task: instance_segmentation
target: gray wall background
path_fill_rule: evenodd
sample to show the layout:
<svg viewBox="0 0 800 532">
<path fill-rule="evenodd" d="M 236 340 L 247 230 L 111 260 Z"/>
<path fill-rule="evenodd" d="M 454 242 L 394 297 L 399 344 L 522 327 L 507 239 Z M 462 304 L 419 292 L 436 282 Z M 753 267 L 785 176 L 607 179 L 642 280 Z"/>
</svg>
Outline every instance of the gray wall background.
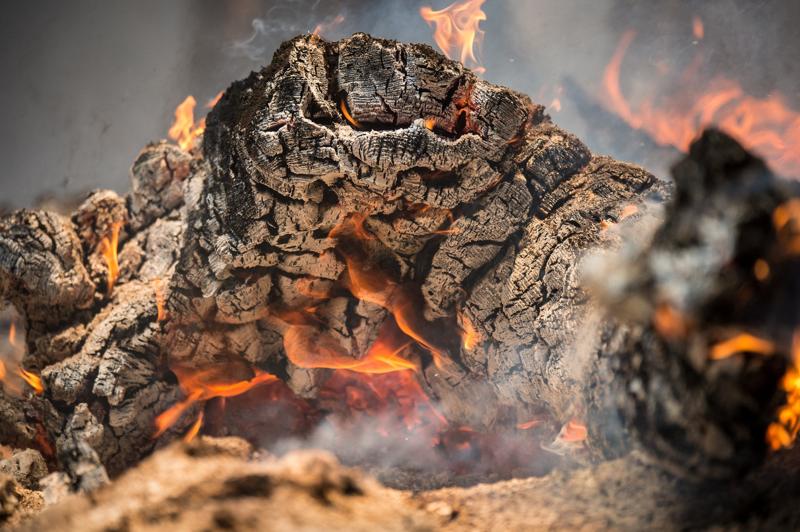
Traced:
<svg viewBox="0 0 800 532">
<path fill-rule="evenodd" d="M 432 31 L 418 15 L 419 6 L 429 3 L 440 9 L 449 1 L 383 0 L 170 0 L 111 1 L 107 0 L 38 0 L 5 4 L 0 24 L 0 71 L 4 76 L 0 88 L 0 205 L 31 206 L 42 195 L 68 196 L 101 186 L 123 192 L 128 188 L 128 168 L 142 145 L 165 136 L 175 107 L 189 93 L 203 103 L 230 83 L 266 63 L 280 42 L 343 13 L 345 21 L 325 34 L 337 39 L 358 30 L 397 39 L 432 43 Z M 722 73 L 741 82 L 755 95 L 779 89 L 800 109 L 800 69 L 796 58 L 800 36 L 800 2 L 793 0 L 640 1 L 628 0 L 487 0 L 483 55 L 487 78 L 536 96 L 543 86 L 552 87 L 567 75 L 591 92 L 597 90 L 603 69 L 624 29 L 637 28 L 640 35 L 626 63 L 625 85 L 640 91 L 652 82 L 652 65 L 666 58 L 677 70 L 694 51 L 691 33 L 691 16 L 701 15 L 706 27 L 705 51 L 712 60 L 707 75 Z M 564 101 L 564 109 L 553 118 L 592 144 L 593 124 Z"/>
</svg>

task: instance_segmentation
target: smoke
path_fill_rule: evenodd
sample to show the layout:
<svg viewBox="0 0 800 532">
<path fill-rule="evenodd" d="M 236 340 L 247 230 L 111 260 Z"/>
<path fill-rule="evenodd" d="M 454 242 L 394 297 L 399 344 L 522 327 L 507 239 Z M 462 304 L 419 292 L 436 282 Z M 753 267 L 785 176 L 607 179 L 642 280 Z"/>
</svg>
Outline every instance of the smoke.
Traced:
<svg viewBox="0 0 800 532">
<path fill-rule="evenodd" d="M 316 25 L 321 23 L 319 10 L 320 0 L 316 0 L 311 4 L 302 0 L 287 0 L 267 9 L 263 17 L 252 19 L 252 32 L 249 37 L 242 40 L 236 40 L 230 46 L 228 52 L 234 56 L 242 56 L 254 62 L 264 64 L 275 50 L 275 42 L 280 42 L 300 34 L 312 32 Z"/>
<path fill-rule="evenodd" d="M 455 484 L 466 484 L 504 479 L 519 476 L 541 476 L 552 470 L 556 464 L 566 459 L 572 461 L 583 458 L 579 446 L 566 446 L 553 450 L 542 444 L 538 434 L 533 431 L 508 429 L 485 434 L 454 427 L 442 433 L 434 427 L 418 427 L 411 429 L 403 424 L 396 412 L 388 410 L 381 414 L 357 416 L 344 420 L 333 415 L 321 421 L 310 434 L 300 437 L 289 437 L 264 446 L 269 452 L 280 456 L 297 449 L 322 449 L 332 452 L 343 464 L 361 467 L 387 485 L 401 489 L 429 489 Z"/>
</svg>

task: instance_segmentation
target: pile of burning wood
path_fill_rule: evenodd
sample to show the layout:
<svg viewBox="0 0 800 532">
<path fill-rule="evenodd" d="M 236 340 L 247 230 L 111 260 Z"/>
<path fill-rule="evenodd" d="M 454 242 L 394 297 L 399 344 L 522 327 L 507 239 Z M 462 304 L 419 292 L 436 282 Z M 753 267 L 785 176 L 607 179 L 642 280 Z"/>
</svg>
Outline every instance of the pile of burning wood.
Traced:
<svg viewBox="0 0 800 532">
<path fill-rule="evenodd" d="M 320 427 L 335 427 L 337 438 L 348 438 L 367 423 L 380 449 L 405 439 L 426 448 L 437 461 L 412 471 L 394 464 L 380 477 L 391 484 L 418 488 L 445 469 L 448 473 L 432 484 L 545 473 L 554 467 L 636 455 L 677 477 L 706 481 L 745 475 L 762 465 L 768 450 L 791 446 L 800 427 L 799 336 L 800 187 L 774 176 L 762 162 L 718 130 L 704 132 L 674 169 L 674 189 L 639 167 L 592 154 L 577 138 L 554 125 L 542 107 L 520 93 L 491 84 L 424 45 L 406 44 L 356 34 L 335 43 L 310 34 L 284 43 L 269 66 L 224 90 L 203 124 L 177 127 L 182 147 L 163 142 L 146 146 L 132 167 L 129 194 L 97 190 L 70 217 L 24 209 L 0 220 L 0 295 L 14 306 L 18 328 L 8 340 L 17 356 L 0 364 L 0 443 L 14 450 L 0 467 L 19 482 L 0 485 L 0 512 L 12 513 L 16 500 L 57 500 L 69 491 L 100 491 L 100 505 L 121 487 L 100 488 L 123 473 L 131 484 L 140 461 L 173 439 L 238 435 L 265 449 L 318 435 Z M 370 491 L 324 471 L 309 483 L 266 465 L 264 486 L 242 464 L 221 460 L 220 484 L 191 496 L 200 499 L 238 493 L 263 495 L 279 485 L 303 486 L 313 493 Z M 202 462 L 209 438 L 187 448 L 192 460 Z M 50 528 L 65 520 L 61 509 L 48 517 Z M 357 451 L 351 461 L 376 466 Z M 122 527 L 121 514 L 101 525 Z"/>
</svg>

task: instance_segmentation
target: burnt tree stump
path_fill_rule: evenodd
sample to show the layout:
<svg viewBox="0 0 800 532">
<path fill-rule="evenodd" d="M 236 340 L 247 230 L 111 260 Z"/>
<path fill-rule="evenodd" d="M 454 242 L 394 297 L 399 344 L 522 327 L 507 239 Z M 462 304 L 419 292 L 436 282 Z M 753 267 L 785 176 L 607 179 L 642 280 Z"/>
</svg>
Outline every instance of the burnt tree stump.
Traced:
<svg viewBox="0 0 800 532">
<path fill-rule="evenodd" d="M 15 401 L 0 402 L 4 440 L 30 441 L 37 426 L 44 428 L 66 470 L 74 462 L 102 463 L 114 476 L 154 448 L 154 418 L 182 398 L 175 371 L 213 369 L 243 380 L 265 370 L 284 380 L 299 396 L 313 399 L 333 367 L 378 372 L 414 366 L 418 380 L 451 422 L 486 429 L 543 416 L 557 428 L 572 417 L 593 414 L 603 422 L 590 423 L 590 441 L 603 456 L 627 447 L 631 428 L 650 420 L 646 404 L 666 405 L 660 392 L 630 399 L 630 385 L 643 375 L 635 356 L 670 366 L 643 365 L 678 391 L 686 375 L 670 367 L 684 356 L 686 345 L 652 347 L 652 322 L 605 314 L 637 294 L 649 303 L 639 308 L 652 313 L 658 299 L 643 291 L 648 282 L 626 284 L 625 292 L 593 298 L 581 285 L 581 263 L 589 250 L 619 248 L 623 234 L 608 228 L 624 220 L 628 224 L 648 212 L 647 202 L 663 200 L 669 187 L 641 168 L 591 153 L 578 139 L 554 126 L 543 107 L 517 92 L 488 83 L 424 45 L 398 43 L 359 34 L 335 43 L 304 35 L 282 45 L 269 66 L 228 88 L 209 116 L 201 150 L 187 152 L 163 142 L 146 147 L 132 167 L 132 191 L 122 198 L 110 191 L 94 192 L 70 219 L 23 209 L 0 221 L 0 293 L 25 316 L 27 336 L 26 368 L 41 372 L 45 387 L 40 413 L 33 415 Z M 772 402 L 785 359 L 774 357 L 759 394 L 772 384 Z M 118 279 L 104 257 L 119 230 Z M 660 456 L 659 430 L 634 432 Z M 187 412 L 161 439 L 169 439 L 193 422 Z M 737 427 L 751 444 L 764 422 Z M 666 243 L 673 231 L 668 222 L 655 239 Z M 720 265 L 713 263 L 702 274 L 714 279 Z M 691 381 L 692 390 L 704 394 L 701 381 Z M 696 416 L 718 416 L 706 408 Z"/>
</svg>

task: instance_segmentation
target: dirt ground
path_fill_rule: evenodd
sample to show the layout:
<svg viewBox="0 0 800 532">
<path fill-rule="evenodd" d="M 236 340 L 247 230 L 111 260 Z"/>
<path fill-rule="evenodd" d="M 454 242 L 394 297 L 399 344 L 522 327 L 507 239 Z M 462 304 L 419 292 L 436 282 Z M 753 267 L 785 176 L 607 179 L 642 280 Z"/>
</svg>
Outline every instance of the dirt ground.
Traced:
<svg viewBox="0 0 800 532">
<path fill-rule="evenodd" d="M 670 476 L 643 462 L 635 453 L 621 459 L 567 471 L 557 471 L 540 478 L 518 479 L 464 488 L 448 488 L 418 493 L 389 489 L 355 469 L 341 466 L 332 455 L 321 451 L 297 451 L 278 458 L 254 453 L 248 444 L 236 438 L 202 438 L 190 444 L 174 444 L 160 451 L 109 485 L 91 494 L 72 495 L 42 510 L 41 493 L 16 487 L 18 505 L 3 529 L 24 531 L 177 530 L 410 530 L 414 531 L 533 530 L 586 530 L 699 529 L 732 530 L 797 529 L 800 524 L 796 503 L 800 482 L 786 474 L 800 463 L 796 452 L 774 457 L 763 469 L 737 482 L 697 485 Z"/>
</svg>

